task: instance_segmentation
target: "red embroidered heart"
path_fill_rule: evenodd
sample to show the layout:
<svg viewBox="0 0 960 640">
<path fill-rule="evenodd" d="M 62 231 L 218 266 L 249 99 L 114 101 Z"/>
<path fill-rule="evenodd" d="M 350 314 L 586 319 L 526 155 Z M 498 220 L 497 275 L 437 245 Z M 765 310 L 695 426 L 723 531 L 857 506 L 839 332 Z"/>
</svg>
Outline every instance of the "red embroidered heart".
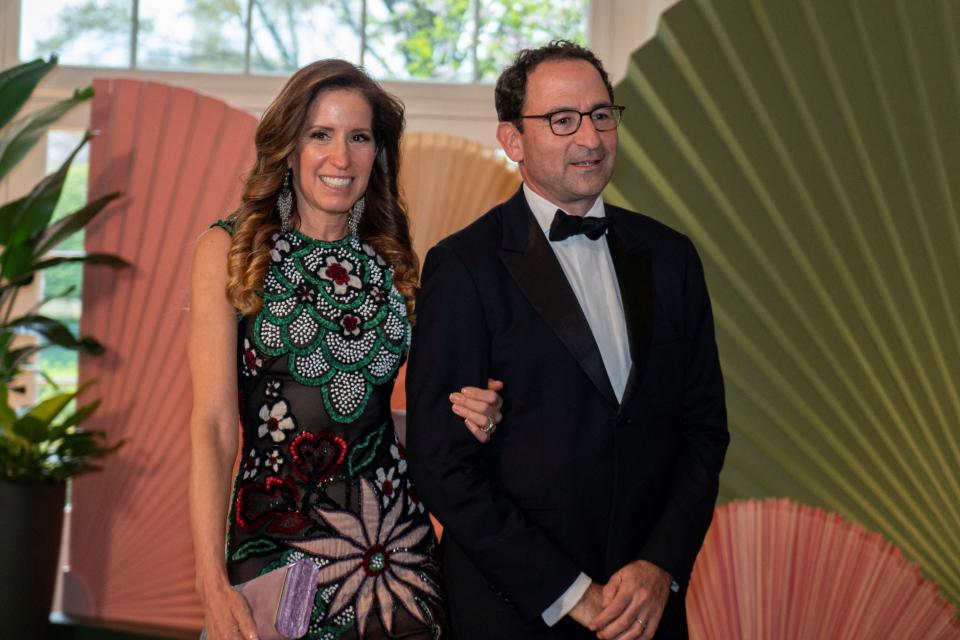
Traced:
<svg viewBox="0 0 960 640">
<path fill-rule="evenodd" d="M 294 475 L 303 482 L 318 483 L 329 479 L 338 471 L 346 456 L 347 444 L 344 438 L 329 430 L 325 430 L 318 433 L 305 432 L 298 435 L 290 444 L 290 451 L 293 461 L 292 467 Z"/>
<path fill-rule="evenodd" d="M 299 496 L 292 478 L 269 476 L 264 483 L 246 483 L 239 488 L 236 498 L 235 518 L 239 527 L 246 531 L 256 531 L 266 525 L 267 531 L 274 533 L 294 534 L 310 523 L 299 511 Z"/>
</svg>

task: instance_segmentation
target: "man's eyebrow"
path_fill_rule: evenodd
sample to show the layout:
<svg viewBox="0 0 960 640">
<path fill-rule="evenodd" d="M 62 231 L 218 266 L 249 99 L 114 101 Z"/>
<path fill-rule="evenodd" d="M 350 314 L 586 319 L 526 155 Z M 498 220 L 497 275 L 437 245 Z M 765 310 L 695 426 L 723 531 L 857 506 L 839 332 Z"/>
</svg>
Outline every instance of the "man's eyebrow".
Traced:
<svg viewBox="0 0 960 640">
<path fill-rule="evenodd" d="M 555 113 L 561 111 L 574 111 L 579 112 L 578 108 L 570 106 L 557 106 L 546 111 L 543 113 Z M 613 106 L 612 102 L 605 100 L 593 104 L 586 112 L 592 111 L 599 108 Z"/>
</svg>

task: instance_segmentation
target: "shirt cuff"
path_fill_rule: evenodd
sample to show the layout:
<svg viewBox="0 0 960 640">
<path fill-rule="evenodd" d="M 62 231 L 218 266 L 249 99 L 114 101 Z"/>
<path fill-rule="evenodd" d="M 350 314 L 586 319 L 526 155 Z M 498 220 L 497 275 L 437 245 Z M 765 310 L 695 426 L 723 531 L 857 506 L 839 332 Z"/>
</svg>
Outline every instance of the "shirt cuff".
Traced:
<svg viewBox="0 0 960 640">
<path fill-rule="evenodd" d="M 583 596 L 592 582 L 591 578 L 585 574 L 581 572 L 576 579 L 561 596 L 542 613 L 541 617 L 546 624 L 551 627 L 553 626 L 573 609 Z"/>
</svg>

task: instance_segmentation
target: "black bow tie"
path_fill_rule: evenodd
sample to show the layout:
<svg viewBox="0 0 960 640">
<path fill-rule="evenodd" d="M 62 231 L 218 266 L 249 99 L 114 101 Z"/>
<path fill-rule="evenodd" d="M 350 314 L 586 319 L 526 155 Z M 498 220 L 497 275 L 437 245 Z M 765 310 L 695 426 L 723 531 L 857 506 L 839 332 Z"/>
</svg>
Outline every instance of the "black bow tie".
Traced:
<svg viewBox="0 0 960 640">
<path fill-rule="evenodd" d="M 548 237 L 550 241 L 561 241 L 573 236 L 580 234 L 586 235 L 590 240 L 596 240 L 600 238 L 611 224 L 612 220 L 607 217 L 590 217 L 569 215 L 558 209 L 551 224 Z"/>
</svg>

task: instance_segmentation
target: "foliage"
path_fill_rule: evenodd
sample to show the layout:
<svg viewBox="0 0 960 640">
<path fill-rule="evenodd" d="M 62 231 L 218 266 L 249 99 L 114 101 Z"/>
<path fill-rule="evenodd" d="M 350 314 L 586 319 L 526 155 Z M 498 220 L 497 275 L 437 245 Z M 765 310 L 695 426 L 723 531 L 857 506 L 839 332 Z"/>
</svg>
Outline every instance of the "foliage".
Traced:
<svg viewBox="0 0 960 640">
<path fill-rule="evenodd" d="M 17 297 L 41 273 L 58 265 L 90 263 L 119 268 L 129 265 L 116 255 L 76 252 L 72 255 L 51 257 L 50 252 L 59 247 L 99 215 L 120 194 L 111 194 L 81 205 L 76 210 L 53 218 L 74 156 L 91 137 L 88 132 L 57 171 L 41 180 L 27 195 L 0 206 L 0 480 L 55 481 L 96 468 L 91 461 L 113 452 L 119 445 L 107 446 L 103 433 L 82 430 L 80 424 L 97 408 L 98 400 L 67 412 L 79 392 L 57 392 L 51 397 L 18 413 L 12 407 L 9 395 L 23 391 L 15 386 L 17 377 L 29 370 L 30 357 L 53 346 L 93 354 L 101 353 L 102 347 L 93 337 L 76 335 L 70 326 L 38 312 L 44 303 L 70 295 L 70 287 L 44 299 L 40 304 L 24 312 L 17 311 Z M 37 60 L 0 72 L 0 127 L 5 127 L 0 138 L 0 179 L 9 172 L 43 136 L 49 126 L 67 111 L 92 96 L 92 88 L 79 90 L 70 98 L 10 122 L 29 97 L 40 80 L 57 64 L 54 56 L 48 61 Z M 37 339 L 25 344 L 19 338 L 28 333 Z"/>
<path fill-rule="evenodd" d="M 523 47 L 536 46 L 556 38 L 566 38 L 581 42 L 589 0 L 522 0 L 504 1 L 482 0 L 367 0 L 367 11 L 361 11 L 362 0 L 253 0 L 249 4 L 255 26 L 250 51 L 251 69 L 268 72 L 290 72 L 310 62 L 308 48 L 301 41 L 306 33 L 337 41 L 336 28 L 343 28 L 357 43 L 366 42 L 365 63 L 385 78 L 492 80 Z M 187 11 L 193 27 L 193 39 L 187 50 L 174 52 L 183 68 L 213 68 L 242 69 L 245 61 L 242 44 L 223 37 L 226 27 L 241 34 L 246 31 L 248 2 L 239 0 L 188 0 Z M 57 35 L 37 45 L 45 52 L 92 35 L 129 32 L 129 14 L 109 3 L 89 2 L 59 13 Z M 169 59 L 151 61 L 148 55 L 141 64 L 170 67 Z M 156 30 L 156 25 L 142 21 L 138 30 Z M 342 55 L 355 60 L 360 57 L 347 52 Z M 316 16 L 333 16 L 333 21 Z"/>
<path fill-rule="evenodd" d="M 19 415 L 9 407 L 6 385 L 0 384 L 0 481 L 33 482 L 58 482 L 79 474 L 100 469 L 94 462 L 116 451 L 124 442 L 106 445 L 106 436 L 102 431 L 81 430 L 80 424 L 96 410 L 100 402 L 96 400 L 73 411 L 68 410 L 80 391 L 57 393 Z"/>
<path fill-rule="evenodd" d="M 98 2 L 94 0 L 89 0 L 79 5 L 67 5 L 61 8 L 58 18 L 59 30 L 50 37 L 37 43 L 40 49 L 46 51 L 56 51 L 62 49 L 68 43 L 83 38 L 103 38 L 118 34 L 129 34 L 132 18 L 132 3 L 128 1 L 118 1 Z M 138 31 L 142 34 L 149 33 L 154 25 L 149 21 L 141 19 Z"/>
</svg>

